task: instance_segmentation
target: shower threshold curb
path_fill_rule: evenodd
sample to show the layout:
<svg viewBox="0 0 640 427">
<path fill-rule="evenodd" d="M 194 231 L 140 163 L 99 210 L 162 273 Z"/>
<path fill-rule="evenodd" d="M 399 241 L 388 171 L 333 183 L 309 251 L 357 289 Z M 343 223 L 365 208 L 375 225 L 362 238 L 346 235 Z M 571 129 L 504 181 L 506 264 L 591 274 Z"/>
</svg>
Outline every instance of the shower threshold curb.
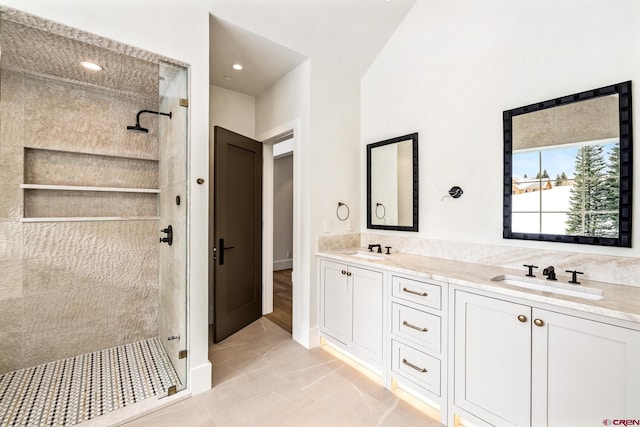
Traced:
<svg viewBox="0 0 640 427">
<path fill-rule="evenodd" d="M 79 427 L 95 427 L 120 426 L 135 420 L 149 414 L 160 410 L 191 397 L 191 392 L 185 389 L 171 396 L 153 397 L 147 399 L 100 416 L 76 425 Z"/>
</svg>

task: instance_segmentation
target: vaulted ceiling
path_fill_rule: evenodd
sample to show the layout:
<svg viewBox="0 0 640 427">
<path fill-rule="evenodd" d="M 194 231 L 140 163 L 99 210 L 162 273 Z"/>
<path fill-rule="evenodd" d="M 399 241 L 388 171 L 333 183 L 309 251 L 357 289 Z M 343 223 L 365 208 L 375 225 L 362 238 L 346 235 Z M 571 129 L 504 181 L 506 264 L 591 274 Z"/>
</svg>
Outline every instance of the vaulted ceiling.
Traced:
<svg viewBox="0 0 640 427">
<path fill-rule="evenodd" d="M 416 1 L 410 0 L 209 0 L 212 16 L 210 20 L 210 83 L 249 95 L 255 96 L 308 58 L 321 58 L 332 63 L 343 72 L 358 77 L 362 76 Z M 237 71 L 230 67 L 235 63 L 243 64 L 243 70 Z"/>
</svg>

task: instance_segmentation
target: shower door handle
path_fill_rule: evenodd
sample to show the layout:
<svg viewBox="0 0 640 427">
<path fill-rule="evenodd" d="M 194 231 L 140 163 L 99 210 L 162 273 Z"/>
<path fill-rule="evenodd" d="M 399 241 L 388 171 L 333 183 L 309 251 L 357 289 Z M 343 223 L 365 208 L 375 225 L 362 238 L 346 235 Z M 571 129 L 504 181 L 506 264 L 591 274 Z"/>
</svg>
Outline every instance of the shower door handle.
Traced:
<svg viewBox="0 0 640 427">
<path fill-rule="evenodd" d="M 160 230 L 162 233 L 166 233 L 166 237 L 163 237 L 159 239 L 160 244 L 161 243 L 166 243 L 171 246 L 173 241 L 173 229 L 171 225 L 170 224 L 167 228 Z"/>
<path fill-rule="evenodd" d="M 219 256 L 219 265 L 223 265 L 224 263 L 224 251 L 229 249 L 233 249 L 234 247 L 235 246 L 225 247 L 224 244 L 224 239 L 220 237 L 219 242 L 218 250 Z"/>
</svg>

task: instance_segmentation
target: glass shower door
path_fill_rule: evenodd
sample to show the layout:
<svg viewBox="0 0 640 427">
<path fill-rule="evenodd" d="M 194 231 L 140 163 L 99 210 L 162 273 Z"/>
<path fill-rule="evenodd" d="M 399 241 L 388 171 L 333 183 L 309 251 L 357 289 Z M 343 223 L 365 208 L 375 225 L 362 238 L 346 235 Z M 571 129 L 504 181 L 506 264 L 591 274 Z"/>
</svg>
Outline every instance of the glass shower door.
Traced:
<svg viewBox="0 0 640 427">
<path fill-rule="evenodd" d="M 176 391 L 186 387 L 188 338 L 187 331 L 187 207 L 186 201 L 188 188 L 187 174 L 188 144 L 188 108 L 185 104 L 188 96 L 188 70 L 184 67 L 161 62 L 159 66 L 159 111 L 173 114 L 170 120 L 158 120 L 159 132 L 159 173 L 160 195 L 159 211 L 161 236 L 167 237 L 166 230 L 171 226 L 172 241 L 170 246 L 167 242 L 160 244 L 159 257 L 159 309 L 158 314 L 159 336 L 176 371 L 181 383 L 176 385 Z"/>
</svg>

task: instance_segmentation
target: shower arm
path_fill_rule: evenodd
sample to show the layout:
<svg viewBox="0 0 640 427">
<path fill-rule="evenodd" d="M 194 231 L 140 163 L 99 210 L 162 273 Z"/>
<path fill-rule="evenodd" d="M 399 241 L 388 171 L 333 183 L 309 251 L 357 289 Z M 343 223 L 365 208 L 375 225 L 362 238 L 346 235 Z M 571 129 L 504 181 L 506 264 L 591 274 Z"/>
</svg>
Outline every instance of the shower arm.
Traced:
<svg viewBox="0 0 640 427">
<path fill-rule="evenodd" d="M 167 113 L 160 112 L 156 111 L 148 110 L 141 110 L 137 113 L 136 118 L 136 125 L 139 126 L 140 120 L 140 115 L 143 113 L 149 113 L 154 114 L 168 116 L 171 120 L 172 114 L 171 112 Z"/>
</svg>

